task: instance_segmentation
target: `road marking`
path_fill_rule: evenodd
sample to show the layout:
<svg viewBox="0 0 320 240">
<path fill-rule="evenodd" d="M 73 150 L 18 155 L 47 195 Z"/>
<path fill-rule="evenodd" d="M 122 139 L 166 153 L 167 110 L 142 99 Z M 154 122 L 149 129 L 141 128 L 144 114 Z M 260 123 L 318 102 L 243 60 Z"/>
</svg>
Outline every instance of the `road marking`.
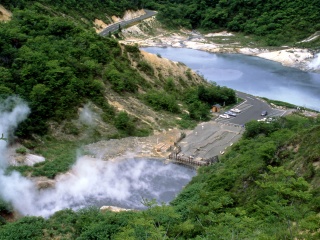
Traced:
<svg viewBox="0 0 320 240">
<path fill-rule="evenodd" d="M 245 104 L 245 106 L 241 106 L 243 107 L 239 110 L 244 111 L 252 107 L 254 105 L 250 104 Z"/>
<path fill-rule="evenodd" d="M 245 101 L 244 101 L 235 107 L 236 108 L 238 108 L 238 106 L 242 106 L 241 105 L 247 102 L 246 98 Z"/>
<path fill-rule="evenodd" d="M 283 112 L 280 116 L 282 117 L 287 111 L 283 111 Z"/>
</svg>

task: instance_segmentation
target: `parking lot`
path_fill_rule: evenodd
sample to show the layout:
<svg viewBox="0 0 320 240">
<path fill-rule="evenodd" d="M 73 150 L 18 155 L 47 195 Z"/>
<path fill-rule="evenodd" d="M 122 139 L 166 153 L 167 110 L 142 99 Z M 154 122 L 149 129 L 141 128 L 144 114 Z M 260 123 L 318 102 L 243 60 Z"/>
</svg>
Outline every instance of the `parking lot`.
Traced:
<svg viewBox="0 0 320 240">
<path fill-rule="evenodd" d="M 219 116 L 225 112 L 220 112 L 214 120 L 200 124 L 179 143 L 181 150 L 180 154 L 183 156 L 191 157 L 195 159 L 205 159 L 210 157 L 223 155 L 227 149 L 240 139 L 244 130 L 244 124 L 252 120 L 259 120 L 265 118 L 279 117 L 290 113 L 290 111 L 271 108 L 265 101 L 247 94 L 238 92 L 237 95 L 245 101 L 233 107 L 241 111 L 235 116 L 231 116 L 227 119 Z M 267 116 L 261 116 L 262 111 L 267 111 Z"/>
<path fill-rule="evenodd" d="M 189 157 L 191 156 L 196 159 L 198 158 L 202 159 L 209 158 L 215 156 L 224 154 L 228 147 L 232 146 L 234 143 L 240 139 L 244 130 L 243 126 L 225 123 L 221 123 L 214 121 L 209 121 L 199 125 L 178 144 L 181 148 L 181 153 L 179 154 Z"/>
<path fill-rule="evenodd" d="M 239 93 L 238 91 L 238 96 L 245 100 L 244 101 L 233 108 L 236 108 L 242 111 L 235 116 L 231 116 L 227 119 L 219 116 L 219 117 L 215 119 L 216 122 L 225 123 L 230 123 L 238 125 L 243 125 L 248 122 L 252 120 L 259 120 L 265 118 L 279 117 L 290 113 L 290 111 L 278 109 L 271 108 L 269 104 L 262 100 L 244 93 Z M 261 116 L 262 111 L 267 111 L 268 114 L 265 116 Z M 219 113 L 224 115 L 224 112 Z"/>
</svg>

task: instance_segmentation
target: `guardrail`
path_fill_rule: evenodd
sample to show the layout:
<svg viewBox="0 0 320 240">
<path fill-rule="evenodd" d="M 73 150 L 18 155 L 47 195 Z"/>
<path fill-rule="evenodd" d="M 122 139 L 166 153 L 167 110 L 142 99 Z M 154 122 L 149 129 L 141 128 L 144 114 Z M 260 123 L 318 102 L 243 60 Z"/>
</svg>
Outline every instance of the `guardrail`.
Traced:
<svg viewBox="0 0 320 240">
<path fill-rule="evenodd" d="M 181 149 L 181 147 L 180 146 L 176 146 L 176 149 L 170 154 L 168 158 L 171 160 L 176 161 L 176 162 L 188 165 L 197 166 L 207 166 L 215 163 L 219 161 L 219 160 L 218 156 L 214 156 L 210 158 L 204 159 L 196 159 L 192 156 L 187 157 L 185 156 L 180 155 Z"/>
<path fill-rule="evenodd" d="M 109 33 L 117 31 L 120 28 L 127 26 L 127 25 L 135 22 L 136 21 L 140 21 L 148 18 L 153 16 L 157 14 L 157 12 L 155 11 L 153 11 L 145 9 L 144 8 L 145 14 L 135 18 L 129 20 L 125 20 L 114 23 L 111 24 L 104 29 L 99 33 L 99 35 L 104 36 L 108 35 Z"/>
</svg>

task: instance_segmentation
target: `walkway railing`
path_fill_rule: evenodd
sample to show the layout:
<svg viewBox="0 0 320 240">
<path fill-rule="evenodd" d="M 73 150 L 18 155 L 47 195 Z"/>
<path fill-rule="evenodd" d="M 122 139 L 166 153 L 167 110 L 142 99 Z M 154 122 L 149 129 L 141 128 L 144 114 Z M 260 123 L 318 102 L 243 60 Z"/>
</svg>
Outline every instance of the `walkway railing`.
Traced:
<svg viewBox="0 0 320 240">
<path fill-rule="evenodd" d="M 181 152 L 181 148 L 180 146 L 176 146 L 176 149 L 169 155 L 169 159 L 172 160 L 176 161 L 180 163 L 195 166 L 206 166 L 210 165 L 219 161 L 218 156 L 214 156 L 210 158 L 204 159 L 196 159 L 192 156 L 186 157 L 178 154 Z"/>
</svg>

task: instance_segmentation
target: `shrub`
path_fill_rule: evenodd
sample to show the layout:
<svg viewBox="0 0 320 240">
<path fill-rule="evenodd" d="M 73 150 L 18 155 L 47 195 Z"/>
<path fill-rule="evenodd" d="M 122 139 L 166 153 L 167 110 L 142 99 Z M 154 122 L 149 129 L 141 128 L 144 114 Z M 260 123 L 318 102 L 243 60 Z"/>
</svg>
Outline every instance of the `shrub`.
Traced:
<svg viewBox="0 0 320 240">
<path fill-rule="evenodd" d="M 11 205 L 3 200 L 3 199 L 0 198 L 0 213 L 7 213 L 5 214 L 12 213 L 13 211 L 13 209 Z"/>
<path fill-rule="evenodd" d="M 179 113 L 180 111 L 179 107 L 174 96 L 168 94 L 162 91 L 161 92 L 149 91 L 144 97 L 144 98 L 148 104 L 154 108 L 156 110 L 163 110 L 168 111 L 174 113 Z"/>
<path fill-rule="evenodd" d="M 152 66 L 150 64 L 145 61 L 139 61 L 138 65 L 137 66 L 140 70 L 149 75 L 154 75 L 154 70 Z"/>
<path fill-rule="evenodd" d="M 19 147 L 21 148 L 16 149 L 16 153 L 23 154 L 24 156 L 27 152 L 27 149 L 23 147 Z"/>
<path fill-rule="evenodd" d="M 209 120 L 209 111 L 210 107 L 206 104 L 199 101 L 192 102 L 194 103 L 189 104 L 188 109 L 190 118 L 196 120 Z"/>
<path fill-rule="evenodd" d="M 115 118 L 114 121 L 116 128 L 128 134 L 128 135 L 132 135 L 134 131 L 135 128 L 132 120 L 129 115 L 125 111 L 121 111 Z"/>
<path fill-rule="evenodd" d="M 140 51 L 137 45 L 132 45 L 134 46 L 130 45 L 125 45 L 125 49 L 127 52 L 134 53 L 139 53 Z"/>
<path fill-rule="evenodd" d="M 135 76 L 133 76 L 131 72 L 121 72 L 116 69 L 113 69 L 108 72 L 107 71 L 106 77 L 112 85 L 112 89 L 117 92 L 123 92 L 125 91 L 130 92 L 134 92 L 138 89 Z"/>
</svg>

